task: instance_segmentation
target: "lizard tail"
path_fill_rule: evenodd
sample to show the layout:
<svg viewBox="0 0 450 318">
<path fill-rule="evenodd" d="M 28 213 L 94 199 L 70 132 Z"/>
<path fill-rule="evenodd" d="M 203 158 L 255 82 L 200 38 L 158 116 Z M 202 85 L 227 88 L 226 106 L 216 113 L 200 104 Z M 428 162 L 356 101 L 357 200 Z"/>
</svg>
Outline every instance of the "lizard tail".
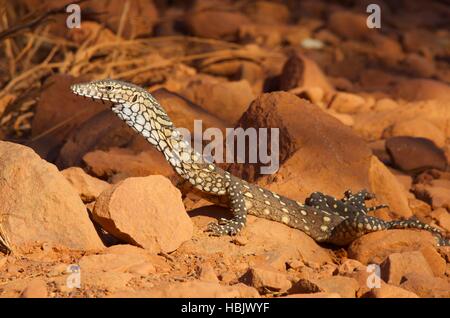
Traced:
<svg viewBox="0 0 450 318">
<path fill-rule="evenodd" d="M 415 218 L 413 218 L 406 220 L 401 220 L 385 222 L 388 229 L 399 229 L 414 228 L 426 230 L 432 233 L 436 240 L 438 246 L 450 246 L 450 239 L 445 238 L 440 230 L 429 225 L 421 222 Z"/>
</svg>

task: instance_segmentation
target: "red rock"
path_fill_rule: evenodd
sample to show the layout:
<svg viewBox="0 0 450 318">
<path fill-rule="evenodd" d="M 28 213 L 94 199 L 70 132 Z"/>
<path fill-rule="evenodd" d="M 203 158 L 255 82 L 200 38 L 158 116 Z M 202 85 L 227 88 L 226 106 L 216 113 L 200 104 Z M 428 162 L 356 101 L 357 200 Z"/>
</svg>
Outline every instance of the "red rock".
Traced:
<svg viewBox="0 0 450 318">
<path fill-rule="evenodd" d="M 85 81 L 84 77 L 76 78 L 71 76 L 59 74 L 49 77 L 44 85 L 46 87 L 42 92 L 37 105 L 32 125 L 32 137 L 37 139 L 29 145 L 44 159 L 53 160 L 58 155 L 58 150 L 71 132 L 83 122 L 94 115 L 106 109 L 105 105 L 86 99 L 80 99 L 71 92 L 69 87 L 73 84 Z M 68 123 L 55 130 L 54 129 L 66 121 Z M 42 135 L 47 132 L 47 135 Z"/>
<path fill-rule="evenodd" d="M 405 70 L 411 74 L 417 77 L 421 77 L 425 78 L 432 77 L 436 72 L 434 61 L 415 53 L 412 53 L 407 55 L 403 62 Z"/>
<path fill-rule="evenodd" d="M 424 201 L 413 198 L 409 198 L 408 201 L 409 201 L 409 205 L 414 215 L 418 217 L 420 219 L 425 219 L 430 215 L 431 211 L 431 207 L 426 203 Z"/>
<path fill-rule="evenodd" d="M 226 286 L 215 283 L 196 281 L 192 281 L 188 282 L 163 284 L 152 289 L 153 290 L 135 292 L 125 291 L 121 292 L 119 291 L 109 296 L 115 298 L 251 298 L 260 297 L 256 289 L 241 284 L 237 284 L 232 286 Z"/>
<path fill-rule="evenodd" d="M 77 192 L 57 169 L 55 166 L 39 158 L 37 154 L 28 147 L 8 142 L 0 142 L 0 193 L 0 207 L 2 223 L 2 236 L 8 238 L 13 248 L 36 241 L 43 242 L 51 242 L 77 249 L 95 249 L 104 247 Z"/>
<path fill-rule="evenodd" d="M 340 113 L 335 112 L 333 109 L 327 109 L 326 112 L 338 120 L 343 124 L 347 126 L 353 126 L 354 122 L 353 118 L 351 115 Z"/>
<path fill-rule="evenodd" d="M 335 293 L 339 294 L 343 298 L 355 298 L 356 292 L 359 288 L 358 282 L 353 278 L 341 276 L 332 276 L 326 278 L 320 279 L 317 283 L 320 288 L 326 292 L 331 293 Z"/>
<path fill-rule="evenodd" d="M 163 88 L 151 92 L 152 94 L 164 108 L 171 119 L 178 128 L 186 128 L 192 133 L 194 130 L 194 120 L 202 120 L 203 129 L 214 127 L 225 131 L 225 124 L 217 116 L 218 113 L 214 112 L 209 112 L 200 106 L 183 97 L 180 95 Z M 237 89 L 246 89 L 245 81 L 235 83 Z M 233 85 L 229 85 L 230 89 L 234 87 Z M 205 98 L 200 100 L 204 102 Z M 213 108 L 212 110 L 214 111 L 217 109 Z M 212 104 L 211 102 L 208 106 Z"/>
<path fill-rule="evenodd" d="M 359 40 L 367 38 L 370 32 L 376 32 L 376 31 L 369 29 L 366 24 L 367 16 L 363 14 L 359 14 L 348 11 L 334 11 L 330 16 L 328 22 L 329 27 L 333 32 L 346 39 Z"/>
<path fill-rule="evenodd" d="M 236 122 L 247 109 L 254 97 L 251 87 L 247 81 L 243 80 L 239 81 L 221 83 L 197 82 L 195 81 L 190 83 L 186 89 L 182 93 L 182 95 L 199 105 L 206 111 L 215 115 L 228 125 L 234 125 Z"/>
<path fill-rule="evenodd" d="M 412 251 L 414 252 L 392 253 L 386 258 L 381 265 L 381 278 L 389 284 L 398 285 L 400 284 L 404 275 L 410 273 L 420 273 L 424 275 L 433 276 L 433 272 L 427 262 L 422 253 L 418 251 Z"/>
<path fill-rule="evenodd" d="M 439 277 L 440 276 L 444 276 L 444 275 L 446 271 L 446 262 L 444 258 L 442 258 L 435 248 L 430 246 L 425 246 L 427 247 L 423 247 L 420 251 L 426 260 L 434 275 L 435 276 Z"/>
<path fill-rule="evenodd" d="M 131 266 L 128 270 L 129 273 L 142 276 L 148 276 L 155 273 L 156 271 L 154 265 L 148 262 L 143 262 L 145 263 L 138 264 Z"/>
<path fill-rule="evenodd" d="M 429 100 L 436 99 L 441 99 L 448 102 L 449 98 L 450 90 L 450 85 L 444 83 L 436 80 L 426 79 L 406 79 L 397 82 L 391 89 L 392 94 L 398 98 L 402 98 L 409 101 Z"/>
<path fill-rule="evenodd" d="M 394 229 L 392 230 L 382 231 L 370 233 L 361 237 L 356 240 L 349 246 L 348 251 L 349 257 L 357 260 L 364 264 L 379 264 L 389 255 L 393 253 L 400 253 L 420 250 L 422 247 L 430 246 L 434 247 L 436 245 L 434 237 L 429 232 L 424 231 L 401 229 Z"/>
<path fill-rule="evenodd" d="M 390 212 L 398 216 L 408 218 L 413 215 L 408 203 L 407 190 L 405 190 L 403 186 L 384 164 L 379 161 L 375 156 L 372 156 L 369 171 L 370 187 L 377 197 L 377 202 L 388 204 Z"/>
<path fill-rule="evenodd" d="M 392 168 L 389 169 L 399 182 L 403 186 L 405 190 L 409 192 L 410 188 L 411 189 L 413 182 L 413 178 L 409 175 Z M 408 199 L 408 205 L 410 205 L 410 203 L 409 198 Z"/>
<path fill-rule="evenodd" d="M 374 288 L 364 295 L 364 297 L 371 298 L 420 298 L 415 293 L 411 292 L 399 287 L 393 285 L 387 284 L 382 284 L 380 288 Z"/>
<path fill-rule="evenodd" d="M 399 105 L 399 104 L 393 100 L 389 98 L 382 98 L 378 100 L 377 100 L 374 106 L 373 105 L 373 110 L 377 112 L 388 111 L 390 111 L 395 109 L 400 106 Z"/>
<path fill-rule="evenodd" d="M 84 172 L 84 170 L 78 167 L 73 167 L 60 171 L 69 182 L 78 192 L 84 203 L 85 202 L 91 202 L 95 200 L 100 194 L 110 186 L 107 182 L 101 180 L 93 177 Z"/>
<path fill-rule="evenodd" d="M 337 92 L 333 97 L 329 105 L 330 108 L 340 113 L 347 113 L 351 114 L 360 112 L 369 110 L 368 109 L 366 101 L 363 97 L 354 94 L 343 92 Z"/>
<path fill-rule="evenodd" d="M 184 209 L 179 190 L 172 185 L 168 179 L 161 176 L 148 176 L 150 177 L 128 178 L 99 195 L 94 208 L 93 217 L 108 233 L 130 244 L 141 246 L 151 251 L 160 252 L 170 252 L 176 250 L 181 243 L 191 239 L 193 231 L 192 224 Z"/>
<path fill-rule="evenodd" d="M 166 272 L 172 270 L 166 259 L 162 256 L 157 255 L 149 251 L 142 248 L 127 244 L 117 244 L 119 245 L 114 245 L 107 248 L 102 253 L 106 254 L 123 255 L 127 256 L 130 255 L 136 255 L 141 257 L 145 261 L 141 265 L 146 269 L 149 261 L 158 271 L 162 272 Z M 131 273 L 131 269 L 136 265 L 132 265 L 129 270 Z M 137 264 L 138 268 L 140 264 Z"/>
<path fill-rule="evenodd" d="M 127 177 L 141 177 L 151 175 L 162 175 L 171 178 L 176 174 L 170 164 L 165 160 L 164 156 L 155 149 L 151 149 L 147 151 L 136 153 L 131 150 L 124 148 L 112 148 L 108 151 L 96 150 L 88 153 L 83 156 L 83 160 L 91 173 L 99 177 L 108 178 L 118 174 L 122 180 Z"/>
<path fill-rule="evenodd" d="M 421 199 L 427 202 L 431 205 L 433 209 L 444 208 L 450 208 L 450 187 L 440 186 L 436 185 L 432 185 L 416 184 L 412 189 L 417 198 Z"/>
<path fill-rule="evenodd" d="M 242 282 L 257 289 L 261 294 L 267 290 L 276 291 L 285 291 L 291 287 L 291 282 L 287 279 L 286 275 L 280 273 L 275 271 L 269 270 L 264 268 L 252 267 L 247 272 L 240 280 Z"/>
<path fill-rule="evenodd" d="M 219 281 L 215 272 L 214 269 L 210 263 L 204 263 L 206 264 L 201 264 L 198 268 L 198 276 L 199 280 L 212 283 L 219 283 Z"/>
<path fill-rule="evenodd" d="M 377 140 L 369 143 L 368 144 L 372 151 L 373 155 L 377 157 L 381 162 L 387 165 L 391 165 L 391 160 L 385 148 L 385 140 Z"/>
<path fill-rule="evenodd" d="M 446 298 L 450 297 L 450 284 L 447 279 L 435 277 L 430 277 L 427 275 L 416 273 L 411 273 L 406 275 L 404 281 L 400 285 L 400 287 L 416 294 L 421 297 L 426 298 Z"/>
<path fill-rule="evenodd" d="M 450 215 L 448 211 L 446 209 L 442 208 L 438 208 L 431 213 L 432 218 L 436 220 L 438 225 L 442 228 L 448 232 L 450 232 Z M 450 206 L 450 205 L 446 205 L 449 206 Z"/>
<path fill-rule="evenodd" d="M 277 128 L 280 132 L 279 155 L 280 167 L 276 175 L 266 176 L 258 179 L 261 167 L 263 163 L 237 164 L 231 164 L 229 171 L 253 183 L 257 178 L 259 184 L 285 196 L 302 201 L 311 193 L 318 190 L 335 196 L 340 197 L 346 189 L 359 189 L 368 187 L 368 175 L 371 153 L 365 142 L 354 134 L 351 129 L 345 126 L 315 106 L 291 94 L 283 92 L 276 92 L 262 95 L 255 100 L 241 118 L 235 127 L 248 128 Z M 326 167 L 321 162 L 327 162 Z M 278 182 L 272 183 L 275 178 Z M 300 186 L 297 180 L 301 180 Z"/>
<path fill-rule="evenodd" d="M 209 10 L 200 11 L 189 13 L 186 17 L 185 22 L 188 29 L 195 36 L 218 39 L 233 39 L 237 34 L 238 28 L 242 25 L 249 23 L 248 17 L 238 12 L 230 12 L 211 9 Z"/>
<path fill-rule="evenodd" d="M 351 274 L 356 271 L 361 270 L 365 270 L 366 268 L 367 267 L 358 261 L 351 259 L 347 259 L 339 266 L 338 270 L 339 274 L 343 275 L 347 274 Z"/>
<path fill-rule="evenodd" d="M 445 54 L 446 50 L 448 49 L 445 45 L 445 41 L 442 41 L 445 36 L 445 34 L 440 35 L 436 32 L 422 28 L 413 28 L 405 31 L 402 37 L 402 41 L 405 49 L 411 52 L 415 52 L 428 55 L 431 57 L 434 55 L 438 55 Z M 433 21 L 437 21 L 434 18 Z"/>
<path fill-rule="evenodd" d="M 280 90 L 284 90 L 287 91 L 296 88 L 305 88 L 303 89 L 318 87 L 322 89 L 325 94 L 334 92 L 334 89 L 321 69 L 314 61 L 300 54 L 294 54 L 285 62 L 280 78 Z"/>
<path fill-rule="evenodd" d="M 110 110 L 108 109 L 91 117 L 68 135 L 67 140 L 59 153 L 56 163 L 58 166 L 64 168 L 72 166 L 77 166 L 81 165 L 83 156 L 87 153 L 99 149 L 107 149 L 111 147 L 123 147 L 136 144 L 139 139 L 142 142 L 137 147 L 133 147 L 140 151 L 152 149 L 151 145 L 145 141 L 143 137 L 135 133 L 121 120 Z"/>
<path fill-rule="evenodd" d="M 290 13 L 287 7 L 282 3 L 278 3 L 267 1 L 258 1 L 256 2 L 251 2 L 246 5 L 244 9 L 247 15 L 255 22 L 263 24 L 268 24 L 285 23 L 289 22 Z"/>
<path fill-rule="evenodd" d="M 46 283 L 43 279 L 37 278 L 30 281 L 22 292 L 20 296 L 22 298 L 47 298 L 48 296 L 47 285 Z"/>
<path fill-rule="evenodd" d="M 432 168 L 442 170 L 446 170 L 447 162 L 444 152 L 439 148 L 429 139 L 412 137 L 392 137 L 386 140 L 386 148 L 394 163 L 401 171 L 421 171 Z"/>
<path fill-rule="evenodd" d="M 97 290 L 95 289 L 105 290 L 109 292 L 114 292 L 118 290 L 123 290 L 127 285 L 133 277 L 133 274 L 110 271 L 102 272 L 104 271 L 96 271 L 92 272 L 81 273 L 81 288 L 85 290 Z M 64 277 L 64 287 L 65 283 L 66 277 Z"/>
<path fill-rule="evenodd" d="M 208 223 L 215 221 L 217 217 L 228 216 L 224 212 L 225 209 L 214 209 L 210 206 L 190 212 L 200 214 L 192 217 L 196 228 L 200 231 L 201 235 L 195 235 L 196 239 L 187 242 L 181 245 L 176 253 L 200 255 L 209 255 L 217 253 L 220 255 L 226 255 L 231 258 L 238 257 L 245 255 L 254 255 L 252 262 L 252 266 L 269 267 L 284 273 L 286 269 L 286 263 L 295 259 L 300 259 L 321 265 L 332 263 L 332 259 L 328 250 L 319 246 L 316 242 L 304 233 L 280 223 L 267 220 L 249 215 L 247 225 L 239 235 L 246 237 L 247 243 L 242 246 L 230 243 L 230 237 L 220 237 L 216 238 L 208 236 L 207 233 L 202 233 L 206 228 Z M 209 217 L 202 215 L 207 213 L 213 215 L 213 217 Z"/>
<path fill-rule="evenodd" d="M 420 118 L 426 120 L 431 123 L 444 133 L 444 134 L 447 139 L 450 135 L 450 128 L 447 124 L 448 120 L 450 120 L 450 112 L 447 102 L 442 100 L 429 100 L 431 101 L 412 102 L 404 103 L 395 109 L 374 113 L 360 113 L 354 116 L 355 120 L 354 128 L 358 134 L 369 140 L 374 140 L 381 139 L 384 130 L 397 122 Z"/>
<path fill-rule="evenodd" d="M 124 21 L 123 29 L 121 35 L 127 38 L 134 38 L 152 33 L 152 29 L 158 19 L 158 11 L 153 1 L 141 0 L 130 2 L 128 8 L 126 18 Z M 100 23 L 104 24 L 115 33 L 118 33 L 120 24 L 120 20 L 125 9 L 125 3 L 108 0 L 101 0 L 103 1 L 98 1 L 81 4 L 82 10 L 91 10 L 97 12 L 108 12 L 108 14 L 97 15 L 96 19 Z"/>
<path fill-rule="evenodd" d="M 300 279 L 294 284 L 290 290 L 290 292 L 297 294 L 308 293 L 315 293 L 320 292 L 335 293 L 344 298 L 355 298 L 356 292 L 359 287 L 358 283 L 354 278 L 341 276 L 332 276 L 319 279 Z"/>
<path fill-rule="evenodd" d="M 149 261 L 144 255 L 130 254 L 126 255 L 122 254 L 99 254 L 97 255 L 92 255 L 84 256 L 80 259 L 78 263 L 82 272 L 120 272 L 118 273 L 130 272 L 130 268 L 132 268 L 137 265 L 141 265 Z"/>
<path fill-rule="evenodd" d="M 397 122 L 392 125 L 384 130 L 383 134 L 383 138 L 387 138 L 397 136 L 404 136 L 419 137 L 426 138 L 434 142 L 438 147 L 442 147 L 445 145 L 445 141 L 446 137 L 441 130 L 427 120 L 420 118 L 413 119 Z"/>
<path fill-rule="evenodd" d="M 384 64 L 391 65 L 397 63 L 403 58 L 404 54 L 401 46 L 395 38 L 394 39 L 385 35 L 377 33 L 373 33 L 368 34 L 368 39 L 371 44 L 373 48 L 373 54 L 377 57 L 382 60 Z M 371 29 L 369 31 L 373 31 L 376 29 Z"/>
</svg>

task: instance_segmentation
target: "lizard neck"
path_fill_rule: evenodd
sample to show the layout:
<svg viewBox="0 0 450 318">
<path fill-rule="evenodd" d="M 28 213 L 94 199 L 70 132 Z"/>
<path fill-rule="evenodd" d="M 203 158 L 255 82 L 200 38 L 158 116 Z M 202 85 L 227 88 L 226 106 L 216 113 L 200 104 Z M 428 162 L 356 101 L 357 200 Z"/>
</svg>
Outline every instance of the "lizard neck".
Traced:
<svg viewBox="0 0 450 318">
<path fill-rule="evenodd" d="M 180 176 L 186 179 L 190 179 L 193 170 L 197 170 L 199 165 L 203 163 L 203 159 L 201 155 L 193 149 L 188 141 L 184 140 L 183 136 L 173 123 L 161 105 L 155 100 L 151 94 L 146 92 L 147 95 L 144 101 L 148 101 L 149 105 L 144 102 L 137 102 L 128 107 L 118 104 L 114 105 L 112 109 L 118 116 L 121 119 L 127 123 L 130 127 L 141 135 L 151 144 L 165 156 L 165 158 Z"/>
</svg>

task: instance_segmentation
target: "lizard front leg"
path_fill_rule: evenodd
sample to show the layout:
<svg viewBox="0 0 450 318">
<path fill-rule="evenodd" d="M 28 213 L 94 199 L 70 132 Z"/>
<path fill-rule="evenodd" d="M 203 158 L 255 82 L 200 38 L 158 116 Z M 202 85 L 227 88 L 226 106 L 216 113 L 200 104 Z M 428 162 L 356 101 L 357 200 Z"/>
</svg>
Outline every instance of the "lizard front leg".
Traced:
<svg viewBox="0 0 450 318">
<path fill-rule="evenodd" d="M 247 210 L 244 197 L 244 190 L 242 184 L 239 182 L 235 181 L 229 184 L 227 189 L 227 193 L 229 197 L 229 201 L 230 209 L 233 214 L 233 219 L 220 219 L 219 223 L 210 223 L 208 226 L 208 231 L 212 233 L 212 235 L 218 236 L 227 235 L 236 235 L 245 226 L 246 222 L 247 214 Z"/>
</svg>

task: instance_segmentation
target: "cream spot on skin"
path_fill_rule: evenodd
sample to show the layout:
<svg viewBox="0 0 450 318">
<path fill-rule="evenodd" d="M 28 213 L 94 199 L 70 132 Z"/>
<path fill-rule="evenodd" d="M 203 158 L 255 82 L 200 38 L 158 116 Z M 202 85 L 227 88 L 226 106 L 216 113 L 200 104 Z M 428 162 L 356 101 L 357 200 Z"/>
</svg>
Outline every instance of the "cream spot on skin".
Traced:
<svg viewBox="0 0 450 318">
<path fill-rule="evenodd" d="M 288 224 L 290 220 L 290 218 L 288 216 L 284 215 L 281 219 L 282 223 Z"/>
<path fill-rule="evenodd" d="M 246 192 L 245 191 L 244 196 L 251 198 L 253 198 L 253 196 L 250 192 Z"/>
<path fill-rule="evenodd" d="M 307 212 L 305 210 L 301 210 L 300 213 L 305 216 L 307 215 Z"/>
<path fill-rule="evenodd" d="M 323 225 L 319 228 L 324 232 L 326 232 L 328 229 L 329 228 L 325 225 Z"/>
</svg>

